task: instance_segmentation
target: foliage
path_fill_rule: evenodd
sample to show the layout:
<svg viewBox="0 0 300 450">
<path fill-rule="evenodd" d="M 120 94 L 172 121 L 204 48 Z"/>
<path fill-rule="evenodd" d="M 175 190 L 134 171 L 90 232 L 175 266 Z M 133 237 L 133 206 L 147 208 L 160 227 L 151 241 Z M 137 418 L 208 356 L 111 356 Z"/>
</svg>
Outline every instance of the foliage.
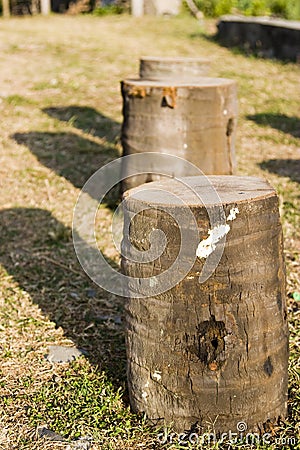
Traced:
<svg viewBox="0 0 300 450">
<path fill-rule="evenodd" d="M 97 7 L 94 9 L 93 14 L 97 16 L 101 16 L 113 14 L 121 14 L 124 12 L 122 7 L 118 5 L 106 5 L 108 6 L 103 6 Z"/>
<path fill-rule="evenodd" d="M 197 6 L 206 16 L 213 17 L 217 17 L 221 15 L 236 12 L 251 16 L 268 15 L 272 15 L 289 19 L 300 20 L 300 4 L 299 0 L 194 0 Z"/>
<path fill-rule="evenodd" d="M 94 11 L 93 9 L 93 14 L 97 16 L 113 15 L 117 14 L 116 15 L 124 13 L 129 11 L 129 3 L 126 1 L 121 0 L 117 0 L 108 3 L 104 2 L 101 2 L 101 4 L 95 7 Z"/>
<path fill-rule="evenodd" d="M 46 421 L 49 427 L 69 438 L 77 438 L 97 429 L 99 434 L 104 431 L 111 436 L 123 434 L 127 437 L 133 427 L 134 416 L 130 414 L 129 409 L 124 407 L 121 397 L 120 389 L 116 391 L 106 376 L 95 368 L 87 366 L 84 361 L 73 362 L 63 374 L 54 377 L 33 394 L 28 403 L 27 413 L 33 426 L 37 426 Z"/>
</svg>

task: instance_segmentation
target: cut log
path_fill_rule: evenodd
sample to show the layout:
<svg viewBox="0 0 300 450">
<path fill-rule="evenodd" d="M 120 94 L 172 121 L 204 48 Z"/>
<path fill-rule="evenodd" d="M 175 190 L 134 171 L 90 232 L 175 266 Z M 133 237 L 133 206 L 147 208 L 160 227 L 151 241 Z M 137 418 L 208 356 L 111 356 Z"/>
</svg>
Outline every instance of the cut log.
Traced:
<svg viewBox="0 0 300 450">
<path fill-rule="evenodd" d="M 127 308 L 127 333 L 128 383 L 132 408 L 136 411 L 145 412 L 148 418 L 158 423 L 173 424 L 175 431 L 182 432 L 198 424 L 198 430 L 204 431 L 209 427 L 217 433 L 246 431 L 237 429 L 238 422 L 246 422 L 247 432 L 262 432 L 287 414 L 287 388 L 288 336 L 282 232 L 278 208 L 278 198 L 270 185 L 257 177 L 212 176 L 207 178 L 219 194 L 225 213 L 227 228 L 226 243 L 221 260 L 212 275 L 203 284 L 199 283 L 199 276 L 206 261 L 203 243 L 209 235 L 210 225 L 207 211 L 214 206 L 215 200 L 210 196 L 206 177 L 183 178 L 203 199 L 196 202 L 192 189 L 174 180 L 164 180 L 143 185 L 125 193 L 125 222 L 132 218 L 129 229 L 129 239 L 135 248 L 143 252 L 148 249 L 148 238 L 155 228 L 162 230 L 167 238 L 167 245 L 161 256 L 153 262 L 136 262 L 132 260 L 129 245 L 122 261 L 123 272 L 130 277 L 151 277 L 150 285 L 154 286 L 159 274 L 167 270 L 176 259 L 180 240 L 180 230 L 171 216 L 175 210 L 184 217 L 191 208 L 198 224 L 199 246 L 184 249 L 190 253 L 199 255 L 186 277 L 166 292 L 146 298 L 133 298 L 136 294 L 129 286 Z M 174 201 L 163 191 L 175 194 Z M 180 204 L 178 197 L 184 201 L 185 205 Z"/>
<path fill-rule="evenodd" d="M 123 155 L 128 155 L 136 153 L 153 152 L 166 153 L 186 159 L 198 167 L 206 174 L 233 174 L 235 166 L 235 150 L 234 146 L 237 117 L 237 92 L 235 80 L 216 78 L 200 78 L 197 83 L 171 82 L 140 80 L 126 80 L 121 83 L 121 87 L 123 99 L 123 116 L 122 137 Z M 154 180 L 151 175 L 143 174 L 126 180 L 124 184 L 125 189 L 133 187 L 145 182 Z M 176 172 L 176 175 L 183 176 L 186 174 Z"/>
<path fill-rule="evenodd" d="M 140 78 L 150 80 L 179 81 L 197 81 L 201 77 L 209 75 L 210 63 L 209 59 L 201 58 L 175 57 L 142 57 L 140 60 L 140 68 L 139 70 Z"/>
</svg>

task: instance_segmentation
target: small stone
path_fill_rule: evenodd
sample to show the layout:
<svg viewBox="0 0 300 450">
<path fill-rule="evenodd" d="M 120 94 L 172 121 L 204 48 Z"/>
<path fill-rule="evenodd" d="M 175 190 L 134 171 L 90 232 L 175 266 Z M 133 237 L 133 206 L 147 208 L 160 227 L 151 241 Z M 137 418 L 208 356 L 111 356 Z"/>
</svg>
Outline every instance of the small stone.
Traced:
<svg viewBox="0 0 300 450">
<path fill-rule="evenodd" d="M 114 319 L 115 324 L 119 324 L 118 325 L 122 324 L 122 321 L 121 316 L 115 316 Z"/>
<path fill-rule="evenodd" d="M 46 355 L 47 360 L 53 363 L 59 363 L 70 362 L 75 360 L 81 356 L 86 356 L 87 352 L 81 349 L 79 349 L 75 347 L 64 346 L 60 346 L 52 345 L 54 346 L 49 346 L 49 353 L 50 354 Z"/>
<path fill-rule="evenodd" d="M 92 298 L 96 297 L 96 291 L 93 289 L 87 289 L 86 294 L 88 298 Z"/>
<path fill-rule="evenodd" d="M 87 319 L 92 320 L 98 323 L 105 322 L 113 322 L 117 325 L 120 325 L 122 322 L 121 316 L 103 315 L 92 315 L 87 317 L 89 318 Z"/>
<path fill-rule="evenodd" d="M 40 427 L 39 429 L 38 427 L 37 433 L 39 438 L 43 438 L 52 441 L 58 441 L 62 442 L 67 440 L 61 435 L 45 427 Z"/>
</svg>

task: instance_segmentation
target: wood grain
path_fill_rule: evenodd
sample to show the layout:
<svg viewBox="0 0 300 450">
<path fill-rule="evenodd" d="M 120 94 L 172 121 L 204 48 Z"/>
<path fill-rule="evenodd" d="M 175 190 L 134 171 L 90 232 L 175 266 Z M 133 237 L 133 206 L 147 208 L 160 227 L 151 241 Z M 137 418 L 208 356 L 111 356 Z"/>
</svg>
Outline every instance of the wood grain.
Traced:
<svg viewBox="0 0 300 450">
<path fill-rule="evenodd" d="M 217 268 L 205 283 L 200 284 L 198 280 L 204 261 L 198 257 L 187 276 L 170 290 L 157 296 L 138 299 L 129 297 L 127 307 L 127 334 L 128 382 L 131 404 L 135 411 L 144 411 L 152 421 L 174 425 L 175 430 L 182 432 L 197 424 L 202 431 L 214 423 L 215 432 L 236 432 L 237 422 L 242 421 L 247 423 L 248 431 L 263 432 L 268 423 L 275 423 L 287 413 L 287 384 L 288 338 L 282 232 L 276 193 L 268 183 L 261 179 L 249 177 L 212 176 L 207 179 L 196 177 L 185 179 L 203 198 L 197 203 L 191 189 L 172 180 L 149 183 L 127 192 L 125 196 L 125 215 L 127 219 L 142 207 L 149 209 L 135 215 L 130 227 L 130 240 L 137 249 L 144 251 L 147 247 L 147 238 L 154 229 L 163 229 L 167 238 L 167 246 L 161 257 L 150 263 L 139 263 L 123 258 L 122 265 L 124 273 L 133 277 L 149 277 L 168 269 L 176 257 L 180 240 L 180 230 L 166 212 L 159 210 L 161 206 L 180 209 L 184 215 L 189 203 L 197 221 L 200 241 L 206 237 L 210 226 L 206 208 L 214 206 L 214 199 L 204 195 L 210 182 L 218 192 L 227 218 L 234 207 L 239 209 L 236 219 L 231 221 L 223 255 Z M 173 192 L 185 200 L 186 206 L 166 195 L 164 200 L 163 189 Z"/>
</svg>

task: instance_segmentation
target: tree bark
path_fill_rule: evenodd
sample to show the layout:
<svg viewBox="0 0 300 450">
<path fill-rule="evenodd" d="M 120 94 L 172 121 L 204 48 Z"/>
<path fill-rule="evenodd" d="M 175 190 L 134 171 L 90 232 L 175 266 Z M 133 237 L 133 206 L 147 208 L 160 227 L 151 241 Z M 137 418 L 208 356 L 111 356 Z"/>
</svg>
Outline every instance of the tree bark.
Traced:
<svg viewBox="0 0 300 450">
<path fill-rule="evenodd" d="M 49 15 L 51 11 L 51 4 L 50 0 L 41 0 L 41 14 L 45 15 Z"/>
<path fill-rule="evenodd" d="M 175 431 L 182 432 L 197 424 L 199 432 L 204 432 L 210 426 L 216 433 L 239 432 L 237 426 L 239 422 L 247 423 L 247 432 L 262 432 L 287 414 L 287 386 L 288 338 L 282 232 L 278 208 L 278 198 L 268 183 L 258 178 L 213 176 L 208 178 L 219 194 L 230 229 L 226 237 L 225 249 L 219 264 L 208 280 L 200 285 L 199 278 L 205 259 L 198 257 L 192 268 L 182 281 L 166 292 L 145 298 L 135 299 L 129 285 L 127 312 L 127 336 L 128 382 L 131 404 L 135 411 L 145 412 L 149 419 L 159 423 L 173 424 Z M 129 238 L 134 247 L 141 251 L 147 250 L 148 238 L 154 229 L 161 229 L 167 237 L 167 247 L 155 262 L 141 263 L 131 261 L 130 247 L 122 262 L 123 272 L 130 277 L 153 277 L 152 282 L 175 261 L 180 241 L 180 230 L 166 212 L 176 209 L 184 216 L 190 205 L 198 225 L 199 241 L 206 240 L 210 226 L 207 210 L 213 206 L 201 177 L 192 177 L 189 183 L 203 198 L 196 204 L 188 188 L 172 180 L 149 183 L 133 190 L 125 194 L 125 220 L 130 221 Z M 169 195 L 164 198 L 162 191 L 172 192 L 185 201 L 185 206 L 169 201 Z M 196 248 L 188 248 L 187 252 L 196 252 Z"/>
<path fill-rule="evenodd" d="M 205 76 L 208 74 L 210 66 L 210 60 L 203 58 L 168 57 L 142 57 L 140 60 L 140 78 L 150 80 L 179 81 L 177 80 L 191 82 L 198 81 L 199 77 Z"/>
<path fill-rule="evenodd" d="M 9 0 L 2 0 L 3 16 L 3 17 L 7 18 L 10 17 L 10 5 Z"/>
<path fill-rule="evenodd" d="M 198 83 L 172 82 L 141 80 L 126 80 L 121 83 L 121 87 L 123 99 L 123 116 L 122 137 L 123 155 L 128 155 L 136 153 L 153 152 L 167 153 L 186 159 L 198 167 L 206 174 L 233 174 L 235 167 L 235 150 L 234 146 L 237 117 L 237 94 L 235 81 L 218 78 L 199 78 Z M 153 179 L 150 175 L 145 174 L 126 180 L 123 188 L 130 188 Z M 176 172 L 176 175 L 184 176 L 186 174 Z"/>
<path fill-rule="evenodd" d="M 187 5 L 192 13 L 198 20 L 202 20 L 204 17 L 203 13 L 200 11 L 196 5 L 193 0 L 185 0 Z"/>
<path fill-rule="evenodd" d="M 144 0 L 131 0 L 131 14 L 136 17 L 140 17 L 144 15 Z"/>
</svg>

